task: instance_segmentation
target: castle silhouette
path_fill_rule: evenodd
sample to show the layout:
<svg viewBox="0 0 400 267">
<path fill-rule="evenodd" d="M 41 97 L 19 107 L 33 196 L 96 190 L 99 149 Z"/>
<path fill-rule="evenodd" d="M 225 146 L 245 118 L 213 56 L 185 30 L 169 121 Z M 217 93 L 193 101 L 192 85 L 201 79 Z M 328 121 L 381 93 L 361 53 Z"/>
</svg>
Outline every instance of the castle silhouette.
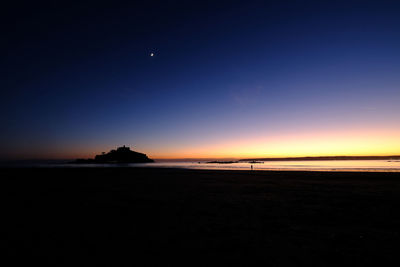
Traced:
<svg viewBox="0 0 400 267">
<path fill-rule="evenodd" d="M 121 147 L 118 147 L 115 151 L 114 149 L 107 153 L 104 152 L 100 155 L 96 155 L 94 159 L 78 159 L 73 163 L 148 163 L 153 162 L 155 161 L 149 158 L 148 158 L 146 154 L 145 154 L 130 150 L 130 147 L 126 147 L 125 145 Z"/>
</svg>

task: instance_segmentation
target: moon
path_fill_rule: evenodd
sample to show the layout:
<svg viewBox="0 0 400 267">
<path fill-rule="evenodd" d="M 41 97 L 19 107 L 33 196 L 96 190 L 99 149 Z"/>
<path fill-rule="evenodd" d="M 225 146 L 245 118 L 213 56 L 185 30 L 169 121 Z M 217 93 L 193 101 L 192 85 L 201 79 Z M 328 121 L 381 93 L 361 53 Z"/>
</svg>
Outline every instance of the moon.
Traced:
<svg viewBox="0 0 400 267">
<path fill-rule="evenodd" d="M 150 53 L 150 56 L 153 57 L 154 57 L 154 53 Z"/>
</svg>

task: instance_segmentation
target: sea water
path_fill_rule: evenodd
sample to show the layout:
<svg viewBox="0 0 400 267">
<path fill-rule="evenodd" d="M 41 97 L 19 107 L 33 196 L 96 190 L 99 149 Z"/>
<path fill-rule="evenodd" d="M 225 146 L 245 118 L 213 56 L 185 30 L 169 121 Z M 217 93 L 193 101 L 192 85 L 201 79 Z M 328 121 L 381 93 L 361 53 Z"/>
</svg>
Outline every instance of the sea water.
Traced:
<svg viewBox="0 0 400 267">
<path fill-rule="evenodd" d="M 372 171 L 395 172 L 400 172 L 400 160 L 323 160 L 317 161 L 266 161 L 262 163 L 251 163 L 247 162 L 229 163 L 208 163 L 200 161 L 201 162 L 167 162 L 139 164 L 144 167 L 165 167 L 178 168 L 216 170 L 251 170 L 251 165 L 254 170 L 266 170 L 311 171 Z"/>
<path fill-rule="evenodd" d="M 384 172 L 400 172 L 400 160 L 320 160 L 316 161 L 266 161 L 262 163 L 236 162 L 238 163 L 208 163 L 204 161 L 187 161 L 183 162 L 177 161 L 162 161 L 151 163 L 138 163 L 116 164 L 77 164 L 61 162 L 48 162 L 44 163 L 38 162 L 28 162 L 8 164 L 4 163 L 0 164 L 0 167 L 21 167 L 64 168 L 87 168 L 102 167 L 106 168 L 121 167 L 136 167 L 169 168 L 201 169 L 206 170 L 251 170 L 251 166 L 253 166 L 253 170 L 273 170 L 296 171 L 354 171 L 371 172 L 375 171 Z"/>
</svg>

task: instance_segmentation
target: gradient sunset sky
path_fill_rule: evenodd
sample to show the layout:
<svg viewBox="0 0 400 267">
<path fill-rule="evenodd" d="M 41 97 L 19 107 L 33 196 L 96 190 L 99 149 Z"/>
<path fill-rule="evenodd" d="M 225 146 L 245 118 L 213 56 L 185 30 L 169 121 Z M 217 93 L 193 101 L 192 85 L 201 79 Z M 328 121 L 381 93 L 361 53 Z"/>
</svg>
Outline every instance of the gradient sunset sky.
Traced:
<svg viewBox="0 0 400 267">
<path fill-rule="evenodd" d="M 0 159 L 57 158 L 90 157 L 125 144 L 153 158 L 256 157 L 353 155 L 400 155 L 400 3 L 396 1 L 149 1 L 127 4 L 84 2 L 77 4 L 55 1 L 51 4 L 32 1 L 2 10 L 2 35 L 1 90 L 0 94 L 1 122 Z"/>
</svg>

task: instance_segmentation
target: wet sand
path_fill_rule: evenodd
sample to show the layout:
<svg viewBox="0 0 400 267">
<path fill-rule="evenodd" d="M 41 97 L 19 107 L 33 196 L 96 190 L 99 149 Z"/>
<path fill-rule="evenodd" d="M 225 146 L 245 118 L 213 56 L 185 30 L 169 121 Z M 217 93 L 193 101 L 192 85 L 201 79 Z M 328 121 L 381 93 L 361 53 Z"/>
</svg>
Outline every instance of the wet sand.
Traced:
<svg viewBox="0 0 400 267">
<path fill-rule="evenodd" d="M 398 266 L 400 256 L 400 173 L 283 172 L 265 171 L 219 171 L 168 169 L 113 168 L 95 169 L 85 168 L 61 169 L 0 169 L 1 211 L 2 215 L 1 242 L 4 252 L 14 265 L 39 263 L 43 265 L 60 266 L 329 266 Z"/>
</svg>

